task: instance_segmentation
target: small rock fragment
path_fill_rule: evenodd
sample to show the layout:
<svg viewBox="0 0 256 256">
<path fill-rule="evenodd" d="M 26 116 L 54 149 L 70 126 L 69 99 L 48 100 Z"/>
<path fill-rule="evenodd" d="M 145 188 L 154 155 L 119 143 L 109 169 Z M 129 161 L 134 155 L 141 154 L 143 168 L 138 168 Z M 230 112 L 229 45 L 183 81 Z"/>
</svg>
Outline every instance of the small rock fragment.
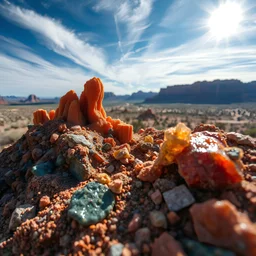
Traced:
<svg viewBox="0 0 256 256">
<path fill-rule="evenodd" d="M 113 180 L 110 184 L 109 182 L 109 187 L 111 191 L 117 194 L 120 194 L 122 191 L 123 185 L 123 181 L 120 179 L 117 179 Z"/>
<path fill-rule="evenodd" d="M 168 179 L 159 178 L 153 183 L 153 187 L 157 190 L 158 188 L 162 193 L 174 188 L 177 185 L 172 181 L 168 180 Z"/>
<path fill-rule="evenodd" d="M 235 256 L 235 254 L 233 252 L 220 248 L 212 246 L 209 246 L 205 244 L 189 239 L 182 239 L 181 242 L 186 253 L 190 256 Z"/>
<path fill-rule="evenodd" d="M 51 203 L 49 196 L 44 196 L 40 199 L 39 204 L 40 209 L 43 209 Z"/>
<path fill-rule="evenodd" d="M 89 148 L 92 148 L 92 145 L 83 135 L 69 134 L 67 136 L 68 141 L 75 145 L 78 144 L 80 144 Z"/>
<path fill-rule="evenodd" d="M 73 158 L 70 163 L 69 170 L 74 177 L 78 180 L 80 181 L 84 181 L 90 178 L 92 174 L 93 168 L 89 162 L 89 159 L 86 163 L 86 164 L 81 163 L 78 159 L 74 158 Z"/>
<path fill-rule="evenodd" d="M 49 162 L 40 163 L 36 165 L 33 166 L 31 171 L 34 175 L 39 176 L 44 176 L 44 175 L 52 173 L 54 169 L 54 164 L 52 162 L 48 161 Z"/>
<path fill-rule="evenodd" d="M 136 213 L 136 215 L 135 213 L 131 221 L 129 222 L 128 227 L 128 232 L 134 232 L 140 228 L 142 219 L 141 220 L 141 215 Z"/>
<path fill-rule="evenodd" d="M 118 150 L 114 151 L 113 155 L 116 160 L 118 160 L 125 159 L 130 157 L 130 154 L 127 148 L 128 147 L 123 147 L 125 148 L 122 148 Z"/>
<path fill-rule="evenodd" d="M 233 141 L 239 145 L 243 145 L 246 146 L 255 147 L 256 145 L 256 140 L 253 138 L 247 135 L 245 135 L 233 132 L 228 132 L 227 135 L 227 139 L 231 141 Z"/>
<path fill-rule="evenodd" d="M 193 196 L 190 192 L 185 185 L 180 185 L 171 190 L 164 192 L 163 195 L 165 201 L 170 211 L 178 211 L 194 203 L 195 201 L 194 197 Z"/>
<path fill-rule="evenodd" d="M 120 243 L 116 244 L 115 244 L 110 247 L 109 251 L 108 256 L 120 256 L 122 255 L 122 251 L 124 247 L 124 245 Z"/>
<path fill-rule="evenodd" d="M 35 161 L 39 159 L 41 159 L 39 158 L 43 155 L 43 151 L 42 150 L 38 148 L 34 148 L 32 151 L 32 157 Z"/>
<path fill-rule="evenodd" d="M 156 239 L 155 240 L 152 247 L 152 256 L 172 256 L 170 255 L 177 256 L 186 256 L 186 255 L 181 246 L 179 242 L 178 242 L 171 236 L 166 232 L 163 232 L 160 237 Z"/>
<path fill-rule="evenodd" d="M 58 140 L 59 136 L 58 134 L 54 133 L 53 133 L 50 138 L 50 143 L 53 144 Z"/>
<path fill-rule="evenodd" d="M 150 242 L 150 236 L 151 234 L 149 228 L 145 227 L 146 228 L 140 228 L 140 229 L 136 231 L 135 236 L 135 241 L 136 245 L 140 248 L 142 244 L 142 243 L 146 242 Z"/>
<path fill-rule="evenodd" d="M 219 201 L 213 199 L 205 202 L 193 205 L 190 209 L 190 212 L 192 216 L 195 231 L 198 237 L 199 241 L 226 248 L 231 250 L 240 255 L 256 255 L 256 224 L 252 223 L 246 215 L 238 212 L 235 207 L 230 202 L 225 200 Z"/>
<path fill-rule="evenodd" d="M 116 168 L 112 165 L 111 165 L 106 168 L 106 172 L 107 172 L 111 174 L 115 169 Z"/>
<path fill-rule="evenodd" d="M 150 195 L 152 201 L 157 205 L 161 204 L 163 199 L 162 196 L 161 192 L 157 189 L 157 190 Z"/>
<path fill-rule="evenodd" d="M 174 212 L 172 211 L 168 213 L 167 216 L 168 220 L 171 225 L 175 225 L 176 224 L 180 221 L 180 217 Z"/>
<path fill-rule="evenodd" d="M 105 173 L 101 173 L 97 175 L 96 178 L 99 183 L 104 184 L 109 184 L 111 182 L 111 178 Z"/>
<path fill-rule="evenodd" d="M 165 215 L 160 211 L 154 211 L 150 212 L 149 216 L 151 223 L 154 227 L 163 228 L 167 229 L 167 221 Z"/>
<path fill-rule="evenodd" d="M 104 152 L 108 152 L 110 149 L 111 151 L 112 145 L 109 143 L 105 143 L 102 147 L 102 151 Z"/>
<path fill-rule="evenodd" d="M 70 207 L 68 211 L 69 216 L 77 221 L 82 225 L 89 225 L 94 224 L 102 220 L 107 217 L 107 216 L 113 208 L 115 203 L 115 198 L 111 191 L 105 186 L 97 182 L 91 182 L 81 189 L 77 190 L 73 195 L 71 199 Z"/>
<path fill-rule="evenodd" d="M 9 224 L 9 230 L 16 230 L 17 227 L 21 225 L 21 223 L 27 220 L 28 219 L 34 218 L 36 213 L 36 210 L 34 206 L 29 204 L 23 204 L 25 205 L 21 205 L 14 210 L 11 217 Z"/>
<path fill-rule="evenodd" d="M 154 143 L 154 140 L 152 136 L 150 135 L 148 135 L 144 137 L 144 140 L 145 142 Z"/>
</svg>

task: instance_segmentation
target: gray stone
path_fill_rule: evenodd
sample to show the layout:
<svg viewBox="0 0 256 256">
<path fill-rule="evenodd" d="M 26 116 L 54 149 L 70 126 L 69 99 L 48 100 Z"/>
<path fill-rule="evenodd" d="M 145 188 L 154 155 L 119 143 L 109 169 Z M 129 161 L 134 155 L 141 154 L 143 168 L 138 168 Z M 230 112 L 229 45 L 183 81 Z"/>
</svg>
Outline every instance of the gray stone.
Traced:
<svg viewBox="0 0 256 256">
<path fill-rule="evenodd" d="M 155 190 L 159 189 L 162 193 L 174 188 L 176 185 L 173 181 L 167 180 L 169 179 L 158 178 L 153 184 L 153 186 Z"/>
<path fill-rule="evenodd" d="M 112 165 L 111 165 L 106 168 L 106 172 L 107 172 L 111 174 L 115 169 L 116 168 Z"/>
<path fill-rule="evenodd" d="M 227 139 L 235 142 L 239 145 L 243 145 L 247 146 L 254 147 L 256 146 L 256 140 L 253 138 L 247 135 L 243 135 L 238 133 L 233 132 L 229 132 L 228 134 L 227 132 Z"/>
<path fill-rule="evenodd" d="M 78 180 L 80 181 L 84 181 L 90 178 L 93 170 L 93 168 L 90 163 L 89 160 L 85 162 L 87 163 L 85 164 L 81 163 L 78 159 L 74 158 L 70 160 L 70 163 L 69 170 L 74 177 Z"/>
<path fill-rule="evenodd" d="M 28 219 L 34 218 L 36 214 L 36 209 L 33 205 L 27 204 L 23 204 L 25 205 L 21 205 L 14 210 L 11 217 L 9 224 L 9 230 L 15 231 L 18 226 L 19 226 Z"/>
<path fill-rule="evenodd" d="M 167 221 L 165 215 L 160 211 L 154 211 L 150 212 L 149 216 L 151 223 L 154 227 L 163 228 L 167 229 Z"/>
<path fill-rule="evenodd" d="M 140 228 L 140 229 L 136 231 L 135 236 L 135 241 L 136 245 L 140 248 L 143 243 L 146 242 L 150 242 L 150 236 L 151 234 L 149 228 L 145 227 L 146 228 Z"/>
<path fill-rule="evenodd" d="M 82 225 L 87 225 L 95 224 L 107 217 L 113 208 L 115 203 L 115 198 L 113 194 L 109 189 L 109 188 L 97 182 L 91 182 L 81 189 L 77 190 L 73 195 L 71 199 L 70 206 L 68 213 L 69 216 L 77 221 Z"/>
<path fill-rule="evenodd" d="M 80 144 L 89 148 L 92 148 L 92 144 L 82 135 L 68 134 L 67 137 L 68 141 L 72 143 L 73 144 Z"/>
<path fill-rule="evenodd" d="M 178 211 L 194 203 L 195 201 L 194 197 L 193 196 L 190 192 L 185 185 L 181 185 L 176 187 L 171 190 L 164 192 L 163 195 L 165 201 L 170 211 Z"/>
<path fill-rule="evenodd" d="M 122 251 L 124 247 L 124 245 L 120 243 L 116 244 L 115 244 L 111 246 L 109 251 L 108 256 L 120 256 L 122 255 Z"/>
</svg>

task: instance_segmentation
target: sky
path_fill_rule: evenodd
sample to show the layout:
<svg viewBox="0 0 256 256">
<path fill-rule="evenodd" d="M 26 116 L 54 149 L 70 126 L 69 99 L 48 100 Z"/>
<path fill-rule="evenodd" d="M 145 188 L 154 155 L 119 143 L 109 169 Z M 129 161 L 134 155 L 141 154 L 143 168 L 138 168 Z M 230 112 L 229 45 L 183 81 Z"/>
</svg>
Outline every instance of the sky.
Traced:
<svg viewBox="0 0 256 256">
<path fill-rule="evenodd" d="M 250 0 L 140 0 L 15 0 L 11 1 L 0 0 L 0 95 L 9 95 L 26 96 L 33 93 L 40 97 L 50 97 L 61 96 L 73 88 L 78 94 L 82 91 L 84 83 L 94 76 L 101 78 L 106 91 L 113 92 L 117 94 L 130 94 L 139 90 L 148 91 L 156 91 L 169 85 L 174 85 L 192 83 L 196 81 L 220 79 L 239 79 L 245 82 L 256 80 L 256 0 Z"/>
</svg>

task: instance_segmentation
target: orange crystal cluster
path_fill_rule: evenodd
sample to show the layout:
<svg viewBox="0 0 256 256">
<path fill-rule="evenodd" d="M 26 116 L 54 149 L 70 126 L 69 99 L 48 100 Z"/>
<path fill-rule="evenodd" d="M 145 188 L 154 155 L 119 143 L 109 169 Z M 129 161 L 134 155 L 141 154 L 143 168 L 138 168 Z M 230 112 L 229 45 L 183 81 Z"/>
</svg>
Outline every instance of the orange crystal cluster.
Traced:
<svg viewBox="0 0 256 256">
<path fill-rule="evenodd" d="M 125 123 L 118 119 L 113 119 L 109 116 L 107 116 L 102 104 L 103 99 L 104 95 L 104 88 L 102 83 L 100 79 L 95 77 L 90 80 L 86 82 L 84 86 L 84 90 L 81 94 L 80 99 L 78 97 L 76 93 L 72 90 L 66 93 L 60 100 L 58 108 L 54 111 L 55 110 L 51 110 L 48 114 L 47 110 L 39 109 L 33 113 L 34 117 L 33 121 L 35 125 L 43 124 L 50 120 L 63 120 L 76 125 L 87 126 L 91 129 L 103 134 L 107 134 L 111 130 L 113 130 L 113 134 L 121 143 L 125 143 L 131 141 L 133 133 L 133 126 Z"/>
</svg>

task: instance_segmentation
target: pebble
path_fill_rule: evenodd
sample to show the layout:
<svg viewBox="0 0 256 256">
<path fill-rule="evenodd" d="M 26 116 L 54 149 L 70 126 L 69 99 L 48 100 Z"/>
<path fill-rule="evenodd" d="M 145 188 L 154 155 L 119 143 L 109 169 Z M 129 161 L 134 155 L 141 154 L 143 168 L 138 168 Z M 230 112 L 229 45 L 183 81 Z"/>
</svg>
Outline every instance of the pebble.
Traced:
<svg viewBox="0 0 256 256">
<path fill-rule="evenodd" d="M 32 156 L 33 160 L 37 161 L 39 159 L 41 159 L 39 158 L 43 155 L 43 151 L 42 150 L 38 148 L 34 148 L 32 151 Z"/>
<path fill-rule="evenodd" d="M 50 143 L 53 144 L 58 140 L 59 136 L 58 134 L 54 133 L 53 133 L 50 138 Z"/>
<path fill-rule="evenodd" d="M 116 244 L 115 244 L 110 247 L 109 251 L 108 256 L 121 256 L 122 254 L 122 250 L 123 252 L 124 245 L 120 243 Z"/>
<path fill-rule="evenodd" d="M 235 256 L 235 254 L 233 252 L 220 248 L 212 246 L 209 246 L 205 244 L 189 239 L 182 239 L 181 242 L 186 253 L 190 256 L 199 256 L 203 255 L 212 256 Z"/>
<path fill-rule="evenodd" d="M 105 173 L 101 173 L 97 175 L 96 178 L 99 183 L 104 184 L 109 184 L 111 182 L 111 178 Z"/>
<path fill-rule="evenodd" d="M 72 158 L 70 162 L 69 170 L 74 177 L 78 180 L 80 181 L 84 181 L 90 178 L 92 174 L 93 168 L 89 162 L 89 159 L 86 163 L 86 164 L 81 163 L 78 159 L 74 158 Z"/>
<path fill-rule="evenodd" d="M 125 159 L 130 157 L 130 154 L 127 148 L 128 147 L 123 147 L 125 148 L 122 148 L 118 150 L 114 151 L 113 155 L 116 160 L 118 160 Z"/>
<path fill-rule="evenodd" d="M 142 188 L 143 184 L 141 181 L 135 181 L 135 187 L 138 188 Z"/>
<path fill-rule="evenodd" d="M 175 183 L 167 179 L 159 178 L 153 183 L 153 188 L 154 186 L 155 190 L 159 189 L 161 193 L 162 193 L 174 188 L 176 185 Z"/>
<path fill-rule="evenodd" d="M 256 140 L 251 137 L 247 135 L 243 135 L 238 133 L 233 132 L 229 132 L 225 135 L 227 135 L 227 139 L 233 141 L 235 141 L 238 145 L 242 145 L 246 146 L 255 147 L 256 145 Z"/>
<path fill-rule="evenodd" d="M 166 230 L 167 226 L 167 221 L 165 215 L 160 211 L 154 211 L 150 212 L 149 216 L 151 223 L 154 227 L 161 228 L 165 228 Z"/>
<path fill-rule="evenodd" d="M 170 224 L 173 225 L 177 224 L 180 220 L 180 218 L 177 214 L 177 213 L 172 211 L 167 214 L 167 218 Z"/>
<path fill-rule="evenodd" d="M 102 147 L 102 151 L 104 152 L 108 152 L 110 149 L 111 151 L 112 145 L 109 143 L 105 143 Z"/>
<path fill-rule="evenodd" d="M 145 227 L 143 228 L 141 228 L 136 231 L 135 236 L 135 241 L 136 245 L 140 248 L 143 243 L 146 242 L 150 242 L 150 237 L 151 233 L 149 228 Z"/>
<path fill-rule="evenodd" d="M 150 195 L 151 199 L 154 203 L 154 204 L 158 205 L 162 203 L 163 200 L 162 195 L 159 189 L 158 189 Z"/>
<path fill-rule="evenodd" d="M 128 232 L 134 232 L 138 230 L 140 228 L 142 220 L 141 217 L 141 215 L 137 213 L 135 215 L 134 213 L 132 220 L 129 222 L 128 227 Z"/>
<path fill-rule="evenodd" d="M 119 194 L 122 192 L 123 186 L 123 181 L 120 179 L 116 179 L 114 180 L 108 185 L 110 190 L 114 193 Z"/>
<path fill-rule="evenodd" d="M 73 126 L 69 129 L 72 131 L 81 131 L 82 129 L 80 125 L 76 125 L 74 126 Z"/>
<path fill-rule="evenodd" d="M 68 142 L 72 143 L 71 144 L 71 148 L 73 145 L 74 144 L 80 144 L 89 148 L 93 148 L 92 147 L 91 141 L 90 143 L 83 135 L 69 134 L 67 136 Z"/>
<path fill-rule="evenodd" d="M 161 234 L 159 238 L 155 239 L 155 240 L 152 246 L 152 256 L 169 256 L 173 255 L 180 256 L 186 256 L 186 255 L 181 246 L 179 242 L 178 242 L 171 236 L 166 232 L 165 232 Z"/>
<path fill-rule="evenodd" d="M 36 209 L 33 205 L 27 204 L 23 204 L 25 205 L 21 205 L 14 210 L 11 216 L 11 218 L 9 224 L 9 230 L 13 230 L 12 231 L 16 230 L 17 227 L 21 225 L 21 223 L 26 221 L 28 219 L 34 218 L 36 214 Z"/>
<path fill-rule="evenodd" d="M 114 206 L 115 202 L 115 198 L 111 191 L 105 186 L 97 182 L 91 182 L 82 188 L 76 191 L 71 198 L 70 207 L 68 211 L 68 215 L 72 218 L 77 221 L 82 225 L 88 225 L 95 224 L 104 219 L 112 210 Z"/>
<path fill-rule="evenodd" d="M 194 203 L 195 201 L 194 197 L 193 196 L 190 192 L 185 185 L 181 185 L 176 187 L 171 190 L 164 192 L 163 195 L 165 201 L 170 211 L 178 211 Z"/>
<path fill-rule="evenodd" d="M 32 173 L 37 176 L 44 176 L 44 175 L 52 173 L 54 169 L 54 164 L 52 162 L 48 161 L 48 162 L 41 163 L 33 166 L 31 170 Z"/>
<path fill-rule="evenodd" d="M 40 199 L 39 204 L 39 208 L 42 209 L 43 209 L 51 203 L 49 196 L 44 196 Z"/>
<path fill-rule="evenodd" d="M 112 165 L 111 165 L 106 168 L 106 172 L 107 172 L 111 174 L 115 169 L 116 168 Z"/>
</svg>

